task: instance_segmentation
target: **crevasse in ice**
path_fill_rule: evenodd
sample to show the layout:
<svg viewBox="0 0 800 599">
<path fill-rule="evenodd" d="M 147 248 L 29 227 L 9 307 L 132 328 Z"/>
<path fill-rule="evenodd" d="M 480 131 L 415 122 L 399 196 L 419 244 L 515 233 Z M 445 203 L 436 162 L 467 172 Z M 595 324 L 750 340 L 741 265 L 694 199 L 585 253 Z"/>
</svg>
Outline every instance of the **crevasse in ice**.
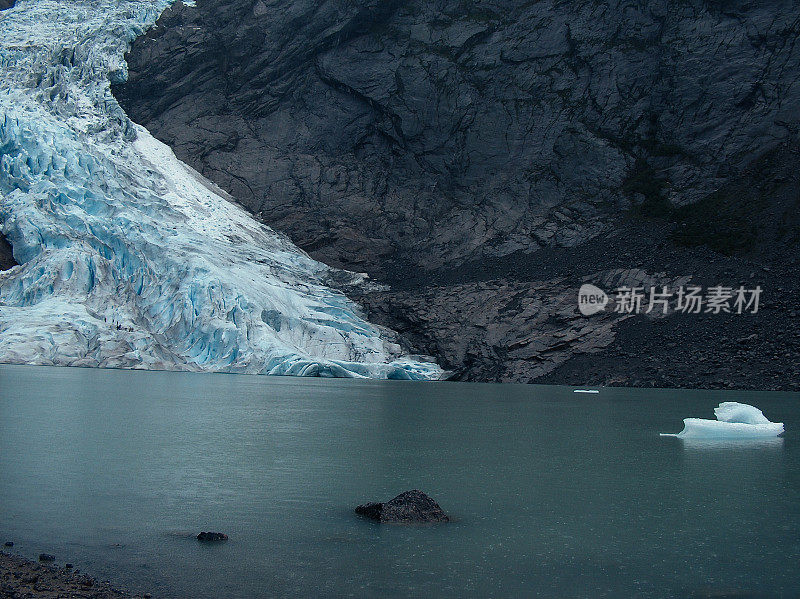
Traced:
<svg viewBox="0 0 800 599">
<path fill-rule="evenodd" d="M 312 259 L 279 234 L 258 223 L 200 175 L 176 159 L 171 150 L 127 119 L 110 92 L 109 82 L 126 79 L 124 53 L 130 42 L 156 20 L 169 1 L 20 0 L 14 8 L 0 13 L 0 229 L 12 244 L 19 266 L 0 274 L 0 362 L 200 370 L 277 374 L 432 379 L 442 374 L 435 364 L 405 356 L 387 331 L 365 321 L 354 303 L 324 284 L 331 270 Z"/>
<path fill-rule="evenodd" d="M 684 429 L 676 435 L 663 435 L 695 439 L 734 439 L 776 437 L 784 432 L 784 423 L 776 423 L 769 421 L 759 409 L 753 406 L 736 402 L 723 402 L 714 410 L 717 420 L 694 418 L 684 418 Z"/>
</svg>

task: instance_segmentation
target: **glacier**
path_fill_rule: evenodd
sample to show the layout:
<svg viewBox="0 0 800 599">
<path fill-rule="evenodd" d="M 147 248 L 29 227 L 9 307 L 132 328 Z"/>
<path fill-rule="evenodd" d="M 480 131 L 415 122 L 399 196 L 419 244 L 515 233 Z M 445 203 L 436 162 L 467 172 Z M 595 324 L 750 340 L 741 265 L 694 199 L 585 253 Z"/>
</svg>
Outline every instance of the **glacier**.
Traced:
<svg viewBox="0 0 800 599">
<path fill-rule="evenodd" d="M 130 43 L 150 26 L 171 1 L 21 0 L 0 15 L 0 232 L 12 243 L 17 266 L 0 273 L 0 362 L 32 364 L 234 372 L 280 375 L 355 377 L 426 380 L 440 378 L 443 370 L 429 359 L 404 354 L 391 331 L 367 322 L 357 305 L 327 283 L 340 273 L 314 260 L 280 234 L 253 219 L 226 194 L 176 158 L 172 151 L 127 117 L 111 94 L 110 84 L 127 78 L 124 54 Z"/>
<path fill-rule="evenodd" d="M 751 439 L 776 437 L 784 432 L 784 423 L 773 423 L 765 417 L 762 411 L 753 406 L 737 402 L 723 402 L 714 410 L 717 420 L 694 418 L 684 418 L 684 428 L 679 434 L 670 434 L 662 433 L 662 436 L 673 436 L 689 439 Z"/>
</svg>

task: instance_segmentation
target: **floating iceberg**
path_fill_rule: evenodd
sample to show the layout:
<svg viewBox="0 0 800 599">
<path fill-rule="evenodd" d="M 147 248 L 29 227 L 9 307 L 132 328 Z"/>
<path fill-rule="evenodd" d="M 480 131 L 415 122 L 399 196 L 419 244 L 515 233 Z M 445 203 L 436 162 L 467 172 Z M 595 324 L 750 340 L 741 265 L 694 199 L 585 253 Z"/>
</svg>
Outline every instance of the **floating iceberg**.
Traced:
<svg viewBox="0 0 800 599">
<path fill-rule="evenodd" d="M 391 332 L 366 321 L 357 305 L 327 283 L 341 274 L 310 258 L 283 236 L 256 221 L 222 191 L 176 158 L 170 149 L 128 119 L 110 92 L 110 82 L 126 79 L 125 52 L 130 42 L 150 26 L 170 3 L 166 0 L 21 0 L 0 15 L 0 232 L 12 243 L 19 266 L 0 273 L 0 362 L 60 365 L 197 370 L 311 376 L 436 379 L 443 371 L 435 364 L 403 354 Z"/>
<path fill-rule="evenodd" d="M 753 406 L 736 402 L 723 402 L 714 410 L 717 420 L 694 418 L 684 418 L 684 428 L 679 434 L 662 434 L 662 436 L 673 436 L 689 439 L 752 439 L 776 437 L 784 432 L 784 423 L 775 423 L 768 420 L 761 411 Z"/>
<path fill-rule="evenodd" d="M 591 394 L 598 394 L 599 392 L 598 390 L 588 389 L 576 389 L 572 392 L 576 393 Z"/>
</svg>

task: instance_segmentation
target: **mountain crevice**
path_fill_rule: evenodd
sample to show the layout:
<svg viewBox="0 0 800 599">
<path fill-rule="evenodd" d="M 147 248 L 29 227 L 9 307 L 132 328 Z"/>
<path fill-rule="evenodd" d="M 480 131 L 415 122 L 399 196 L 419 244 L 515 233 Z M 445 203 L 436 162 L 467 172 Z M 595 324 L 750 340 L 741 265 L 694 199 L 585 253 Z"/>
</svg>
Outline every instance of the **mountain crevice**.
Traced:
<svg viewBox="0 0 800 599">
<path fill-rule="evenodd" d="M 9 269 L 17 264 L 13 256 L 13 249 L 11 245 L 4 236 L 0 233 L 0 271 Z"/>
</svg>

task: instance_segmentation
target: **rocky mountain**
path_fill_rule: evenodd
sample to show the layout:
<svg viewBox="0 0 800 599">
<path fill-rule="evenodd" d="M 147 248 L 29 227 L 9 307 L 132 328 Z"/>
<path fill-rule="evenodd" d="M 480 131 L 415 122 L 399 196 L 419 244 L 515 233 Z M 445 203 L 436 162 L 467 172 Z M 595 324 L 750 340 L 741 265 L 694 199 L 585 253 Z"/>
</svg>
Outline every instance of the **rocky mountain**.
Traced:
<svg viewBox="0 0 800 599">
<path fill-rule="evenodd" d="M 456 377 L 469 380 L 769 388 L 797 388 L 796 356 L 800 354 L 800 332 L 797 325 L 798 187 L 800 104 L 800 7 L 790 0 L 766 2 L 700 0 L 536 1 L 198 0 L 194 7 L 176 3 L 130 48 L 128 81 L 113 90 L 127 114 L 173 148 L 176 155 L 229 192 L 250 211 L 326 264 L 364 272 L 389 288 L 348 289 L 374 319 L 403 333 L 410 350 L 436 356 Z M 610 312 L 589 319 L 577 313 L 577 287 L 588 281 L 603 287 L 694 284 L 763 286 L 761 314 L 715 314 L 658 318 Z"/>
</svg>

